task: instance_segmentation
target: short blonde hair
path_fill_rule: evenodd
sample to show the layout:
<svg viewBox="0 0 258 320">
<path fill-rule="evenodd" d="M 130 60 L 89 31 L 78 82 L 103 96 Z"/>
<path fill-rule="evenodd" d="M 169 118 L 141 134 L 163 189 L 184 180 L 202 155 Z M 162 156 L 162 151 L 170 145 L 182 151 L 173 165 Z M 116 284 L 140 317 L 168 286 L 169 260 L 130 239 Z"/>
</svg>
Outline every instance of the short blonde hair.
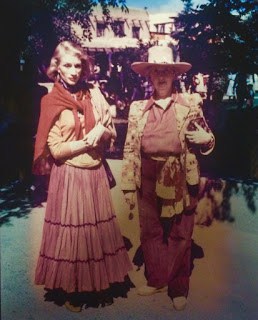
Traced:
<svg viewBox="0 0 258 320">
<path fill-rule="evenodd" d="M 61 41 L 57 46 L 50 61 L 50 65 L 47 69 L 47 75 L 50 79 L 54 81 L 57 79 L 58 75 L 58 67 L 60 63 L 61 58 L 66 54 L 73 55 L 77 57 L 81 60 L 82 64 L 82 68 L 81 79 L 87 79 L 90 75 L 92 71 L 93 65 L 89 57 L 84 51 L 82 47 L 70 41 Z"/>
</svg>

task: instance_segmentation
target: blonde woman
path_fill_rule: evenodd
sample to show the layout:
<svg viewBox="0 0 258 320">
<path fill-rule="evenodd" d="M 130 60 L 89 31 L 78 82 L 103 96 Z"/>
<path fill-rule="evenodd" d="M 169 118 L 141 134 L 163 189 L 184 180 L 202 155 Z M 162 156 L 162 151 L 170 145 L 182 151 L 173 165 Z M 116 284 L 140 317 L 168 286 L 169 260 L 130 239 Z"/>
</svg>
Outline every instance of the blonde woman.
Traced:
<svg viewBox="0 0 258 320">
<path fill-rule="evenodd" d="M 89 59 L 80 46 L 64 40 L 56 47 L 47 72 L 50 79 L 55 82 L 52 91 L 41 100 L 41 113 L 36 138 L 34 158 L 34 174 L 44 174 L 47 170 L 51 171 L 47 202 L 41 246 L 36 270 L 35 281 L 36 285 L 43 285 L 49 291 L 59 290 L 63 295 L 66 307 L 70 310 L 76 312 L 81 311 L 87 293 L 95 293 L 101 304 L 111 304 L 113 300 L 110 288 L 113 284 L 123 285 L 131 265 L 118 224 L 112 203 L 110 190 L 106 172 L 103 165 L 103 153 L 105 146 L 111 143 L 116 137 L 116 133 L 109 110 L 109 106 L 98 88 L 90 87 L 86 81 L 90 74 L 91 66 Z"/>
</svg>

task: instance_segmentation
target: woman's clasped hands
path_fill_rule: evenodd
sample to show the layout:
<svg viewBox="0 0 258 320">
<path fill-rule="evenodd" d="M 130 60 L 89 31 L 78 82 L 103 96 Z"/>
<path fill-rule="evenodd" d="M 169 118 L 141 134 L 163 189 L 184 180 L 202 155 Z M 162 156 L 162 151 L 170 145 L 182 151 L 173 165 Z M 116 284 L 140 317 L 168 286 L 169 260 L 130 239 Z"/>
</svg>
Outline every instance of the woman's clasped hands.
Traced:
<svg viewBox="0 0 258 320">
<path fill-rule="evenodd" d="M 88 148 L 93 148 L 97 147 L 102 136 L 104 134 L 105 128 L 103 125 L 99 124 L 98 125 L 94 127 L 91 131 L 84 136 L 83 141 L 85 142 L 85 146 Z"/>
</svg>

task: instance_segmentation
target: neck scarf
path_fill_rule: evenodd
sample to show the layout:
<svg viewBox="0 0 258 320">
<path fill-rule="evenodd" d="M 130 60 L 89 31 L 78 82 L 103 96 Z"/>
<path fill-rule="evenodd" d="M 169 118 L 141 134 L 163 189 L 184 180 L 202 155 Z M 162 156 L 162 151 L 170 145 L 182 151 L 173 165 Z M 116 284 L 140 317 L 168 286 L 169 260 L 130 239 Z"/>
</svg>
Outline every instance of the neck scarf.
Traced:
<svg viewBox="0 0 258 320">
<path fill-rule="evenodd" d="M 92 106 L 90 93 L 88 88 L 85 84 L 84 88 L 74 94 L 74 98 L 69 91 L 65 89 L 61 83 L 56 82 L 51 92 L 42 98 L 41 103 L 41 110 L 35 144 L 33 166 L 33 174 L 48 174 L 51 166 L 47 164 L 49 158 L 49 151 L 47 147 L 47 140 L 49 132 L 54 123 L 62 111 L 69 108 L 73 113 L 75 122 L 75 132 L 77 140 L 83 137 L 80 121 L 78 115 L 78 111 L 84 114 L 85 122 L 85 130 L 87 134 L 95 125 L 95 120 L 93 112 L 93 106 Z M 46 172 L 44 169 L 46 166 Z"/>
</svg>

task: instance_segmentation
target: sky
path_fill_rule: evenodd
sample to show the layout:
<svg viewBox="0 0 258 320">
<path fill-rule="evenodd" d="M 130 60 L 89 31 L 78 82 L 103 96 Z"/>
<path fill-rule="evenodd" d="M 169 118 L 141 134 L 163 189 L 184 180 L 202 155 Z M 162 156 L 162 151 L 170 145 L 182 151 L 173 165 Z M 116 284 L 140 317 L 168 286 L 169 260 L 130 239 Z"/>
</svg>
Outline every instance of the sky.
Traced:
<svg viewBox="0 0 258 320">
<path fill-rule="evenodd" d="M 141 8 L 142 9 L 147 6 L 149 14 L 150 13 L 160 13 L 164 12 L 165 13 L 169 11 L 178 12 L 182 10 L 184 5 L 182 1 L 180 0 L 126 0 L 126 3 L 127 7 Z M 207 0 L 193 0 L 193 2 L 194 6 L 202 4 L 207 3 Z"/>
</svg>

